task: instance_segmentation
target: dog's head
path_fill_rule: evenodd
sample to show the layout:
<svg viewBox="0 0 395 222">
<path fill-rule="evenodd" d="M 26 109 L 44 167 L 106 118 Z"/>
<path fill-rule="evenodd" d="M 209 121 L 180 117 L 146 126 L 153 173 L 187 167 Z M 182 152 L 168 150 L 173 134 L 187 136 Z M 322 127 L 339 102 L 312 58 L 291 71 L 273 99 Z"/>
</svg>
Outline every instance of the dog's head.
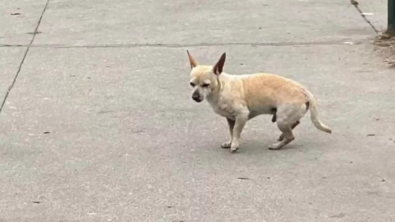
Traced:
<svg viewBox="0 0 395 222">
<path fill-rule="evenodd" d="M 226 57 L 226 53 L 223 53 L 217 63 L 213 66 L 209 66 L 199 65 L 189 52 L 187 51 L 191 67 L 190 82 L 191 87 L 193 88 L 192 99 L 197 102 L 202 102 L 206 96 L 210 95 L 211 93 L 215 92 L 218 87 L 218 77 L 222 72 Z"/>
</svg>

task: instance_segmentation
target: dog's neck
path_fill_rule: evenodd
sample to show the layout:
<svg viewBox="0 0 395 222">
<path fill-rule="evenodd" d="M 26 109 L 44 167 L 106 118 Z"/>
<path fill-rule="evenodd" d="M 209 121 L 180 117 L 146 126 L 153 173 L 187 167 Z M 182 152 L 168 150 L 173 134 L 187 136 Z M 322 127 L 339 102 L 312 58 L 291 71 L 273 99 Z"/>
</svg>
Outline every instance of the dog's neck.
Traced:
<svg viewBox="0 0 395 222">
<path fill-rule="evenodd" d="M 211 104 L 216 103 L 221 97 L 223 93 L 223 92 L 226 88 L 226 82 L 229 82 L 230 80 L 230 75 L 225 73 L 223 73 L 217 77 L 217 80 L 215 89 L 206 97 L 207 101 Z"/>
</svg>

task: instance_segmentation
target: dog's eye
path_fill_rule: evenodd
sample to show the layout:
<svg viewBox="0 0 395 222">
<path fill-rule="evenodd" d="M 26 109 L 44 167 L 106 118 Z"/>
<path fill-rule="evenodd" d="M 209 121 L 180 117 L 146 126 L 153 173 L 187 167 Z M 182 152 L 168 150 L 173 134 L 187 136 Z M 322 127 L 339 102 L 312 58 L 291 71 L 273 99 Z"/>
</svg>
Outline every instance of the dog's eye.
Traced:
<svg viewBox="0 0 395 222">
<path fill-rule="evenodd" d="M 193 87 L 195 87 L 195 84 L 192 82 L 190 82 L 190 85 Z"/>
<path fill-rule="evenodd" d="M 208 83 L 204 83 L 203 85 L 202 83 L 202 87 L 208 87 L 210 85 Z"/>
</svg>

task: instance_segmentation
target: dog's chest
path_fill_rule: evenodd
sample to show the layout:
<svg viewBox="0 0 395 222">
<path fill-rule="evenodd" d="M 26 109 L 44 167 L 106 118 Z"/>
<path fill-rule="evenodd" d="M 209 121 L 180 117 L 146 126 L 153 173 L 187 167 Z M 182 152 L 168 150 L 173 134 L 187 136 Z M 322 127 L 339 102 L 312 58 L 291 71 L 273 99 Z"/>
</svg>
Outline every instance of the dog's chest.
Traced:
<svg viewBox="0 0 395 222">
<path fill-rule="evenodd" d="M 224 117 L 228 118 L 233 119 L 236 113 L 235 110 L 231 104 L 227 103 L 222 101 L 223 102 L 215 103 L 210 103 L 215 113 L 216 113 Z"/>
<path fill-rule="evenodd" d="M 224 104 L 219 106 L 218 106 L 214 108 L 214 111 L 218 114 L 225 117 L 229 117 L 227 118 L 234 116 L 234 111 L 232 107 L 228 105 Z"/>
</svg>

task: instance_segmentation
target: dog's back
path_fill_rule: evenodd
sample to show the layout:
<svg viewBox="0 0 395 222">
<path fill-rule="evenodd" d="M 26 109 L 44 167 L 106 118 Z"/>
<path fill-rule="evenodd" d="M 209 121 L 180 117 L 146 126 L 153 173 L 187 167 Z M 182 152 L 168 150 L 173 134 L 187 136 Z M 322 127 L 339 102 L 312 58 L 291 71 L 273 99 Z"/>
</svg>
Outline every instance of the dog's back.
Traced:
<svg viewBox="0 0 395 222">
<path fill-rule="evenodd" d="M 255 74 L 243 76 L 240 76 L 240 80 L 242 81 L 246 104 L 252 109 L 271 111 L 267 109 L 275 108 L 280 102 L 281 104 L 288 103 L 304 103 L 309 100 L 306 94 L 306 89 L 300 84 L 292 80 L 283 77 L 278 75 L 273 74 L 259 73 L 260 74 Z"/>
</svg>

